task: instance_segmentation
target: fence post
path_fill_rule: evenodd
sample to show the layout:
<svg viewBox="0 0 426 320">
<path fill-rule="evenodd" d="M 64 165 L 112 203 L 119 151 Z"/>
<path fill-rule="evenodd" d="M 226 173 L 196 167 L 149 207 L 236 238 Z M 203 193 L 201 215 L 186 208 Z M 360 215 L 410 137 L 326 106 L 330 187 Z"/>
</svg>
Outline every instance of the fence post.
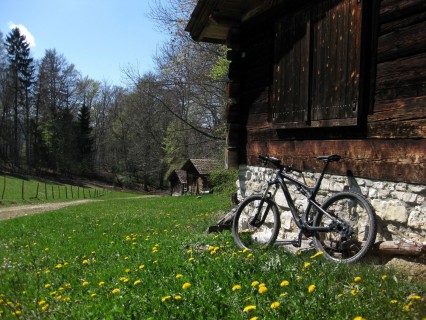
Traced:
<svg viewBox="0 0 426 320">
<path fill-rule="evenodd" d="M 21 192 L 22 190 L 21 195 L 22 200 L 24 200 L 24 180 L 22 180 L 22 187 Z"/>
<path fill-rule="evenodd" d="M 4 197 L 6 186 L 6 175 L 4 175 L 4 180 L 3 178 L 4 181 L 2 195 L 2 199 L 3 201 Z"/>
<path fill-rule="evenodd" d="M 38 199 L 39 185 L 39 183 L 37 183 L 36 195 L 35 198 Z"/>
<path fill-rule="evenodd" d="M 73 200 L 73 190 L 72 186 L 70 186 L 71 190 L 71 197 Z"/>
<path fill-rule="evenodd" d="M 51 188 L 52 192 L 52 198 L 55 199 L 54 194 L 54 189 L 52 184 Z"/>
<path fill-rule="evenodd" d="M 65 194 L 67 200 L 68 198 L 67 185 L 66 187 L 65 185 Z"/>
<path fill-rule="evenodd" d="M 45 199 L 47 200 L 48 197 L 47 192 L 47 185 L 45 182 Z"/>
</svg>

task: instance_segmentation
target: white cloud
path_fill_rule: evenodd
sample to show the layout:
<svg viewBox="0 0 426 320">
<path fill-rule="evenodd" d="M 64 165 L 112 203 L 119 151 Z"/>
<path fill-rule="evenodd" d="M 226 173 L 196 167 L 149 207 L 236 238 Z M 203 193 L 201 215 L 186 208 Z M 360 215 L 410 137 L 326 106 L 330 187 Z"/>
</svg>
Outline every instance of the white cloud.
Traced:
<svg viewBox="0 0 426 320">
<path fill-rule="evenodd" d="M 12 22 L 10 22 L 9 21 L 8 26 L 11 30 L 15 28 L 17 28 L 20 30 L 21 34 L 25 36 L 26 40 L 30 47 L 31 48 L 35 47 L 36 45 L 35 39 L 34 37 L 24 25 L 20 24 L 16 24 Z"/>
</svg>

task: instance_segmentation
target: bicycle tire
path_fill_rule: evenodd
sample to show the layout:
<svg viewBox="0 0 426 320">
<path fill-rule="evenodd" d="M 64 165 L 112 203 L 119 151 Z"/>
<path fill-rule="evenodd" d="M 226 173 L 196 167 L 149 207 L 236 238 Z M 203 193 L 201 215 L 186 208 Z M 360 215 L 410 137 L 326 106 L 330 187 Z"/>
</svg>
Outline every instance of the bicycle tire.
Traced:
<svg viewBox="0 0 426 320">
<path fill-rule="evenodd" d="M 262 195 L 254 195 L 245 199 L 238 208 L 233 221 L 232 230 L 233 239 L 237 247 L 241 249 L 252 249 L 265 248 L 274 244 L 277 238 L 281 224 L 278 208 L 275 202 L 270 199 L 264 199 L 261 217 L 267 215 L 264 222 L 258 228 L 249 224 L 249 220 L 257 211 L 262 199 Z"/>
<path fill-rule="evenodd" d="M 322 206 L 323 209 L 341 219 L 345 220 L 350 226 L 350 234 L 348 239 L 339 232 L 315 232 L 313 239 L 314 244 L 318 252 L 322 251 L 325 257 L 335 262 L 344 263 L 354 263 L 363 258 L 374 244 L 376 236 L 377 228 L 375 214 L 374 210 L 370 203 L 362 196 L 356 193 L 350 192 L 340 192 L 328 198 Z M 329 226 L 332 220 L 317 209 L 317 213 L 314 219 L 314 226 Z"/>
</svg>

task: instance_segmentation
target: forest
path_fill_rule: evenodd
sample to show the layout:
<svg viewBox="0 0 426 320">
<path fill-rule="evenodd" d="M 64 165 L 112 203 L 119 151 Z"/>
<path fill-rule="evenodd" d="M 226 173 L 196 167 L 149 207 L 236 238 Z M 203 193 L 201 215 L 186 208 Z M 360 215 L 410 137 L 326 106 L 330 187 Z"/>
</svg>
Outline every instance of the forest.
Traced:
<svg viewBox="0 0 426 320">
<path fill-rule="evenodd" d="M 211 158 L 220 159 L 223 155 L 225 136 L 224 110 L 226 105 L 225 86 L 228 63 L 226 59 L 226 49 L 222 46 L 194 42 L 184 30 L 196 0 L 170 0 L 165 4 L 157 0 L 152 7 L 150 16 L 159 28 L 170 36 L 154 58 L 155 70 L 141 75 L 136 66 L 129 65 L 121 70 L 125 85 L 119 86 L 95 80 L 81 74 L 76 66 L 54 48 L 46 50 L 44 56 L 38 60 L 34 59 L 24 35 L 16 28 L 7 33 L 0 31 L 0 169 L 35 174 L 53 173 L 71 177 L 78 176 L 106 179 L 118 185 L 129 187 L 133 185 L 142 186 L 145 190 L 163 187 L 168 173 L 189 158 Z"/>
</svg>

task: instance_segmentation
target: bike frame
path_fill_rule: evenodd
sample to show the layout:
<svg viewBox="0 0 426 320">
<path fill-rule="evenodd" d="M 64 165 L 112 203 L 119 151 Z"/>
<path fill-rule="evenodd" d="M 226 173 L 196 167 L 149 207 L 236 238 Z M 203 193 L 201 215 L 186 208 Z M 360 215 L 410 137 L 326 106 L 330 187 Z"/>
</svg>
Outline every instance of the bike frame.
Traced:
<svg viewBox="0 0 426 320">
<path fill-rule="evenodd" d="M 311 208 L 314 207 L 322 213 L 329 217 L 334 222 L 343 222 L 320 207 L 322 206 L 315 199 L 318 192 L 328 165 L 330 161 L 326 161 L 324 167 L 320 176 L 313 187 L 307 185 L 287 174 L 283 172 L 284 168 L 281 168 L 276 172 L 275 179 L 269 182 L 268 181 L 268 186 L 263 195 L 263 199 L 274 199 L 278 189 L 276 186 L 273 195 L 270 191 L 271 186 L 275 185 L 275 186 L 279 185 L 284 194 L 285 197 L 288 204 L 294 220 L 299 229 L 302 230 L 324 232 L 328 232 L 332 230 L 332 226 L 326 227 L 315 227 L 309 224 L 308 219 L 308 215 Z M 298 190 L 307 198 L 308 202 L 304 212 L 300 215 L 297 210 L 286 183 L 285 179 L 295 184 Z M 269 207 L 269 204 L 265 215 L 262 219 L 263 223 L 266 218 Z"/>
</svg>

